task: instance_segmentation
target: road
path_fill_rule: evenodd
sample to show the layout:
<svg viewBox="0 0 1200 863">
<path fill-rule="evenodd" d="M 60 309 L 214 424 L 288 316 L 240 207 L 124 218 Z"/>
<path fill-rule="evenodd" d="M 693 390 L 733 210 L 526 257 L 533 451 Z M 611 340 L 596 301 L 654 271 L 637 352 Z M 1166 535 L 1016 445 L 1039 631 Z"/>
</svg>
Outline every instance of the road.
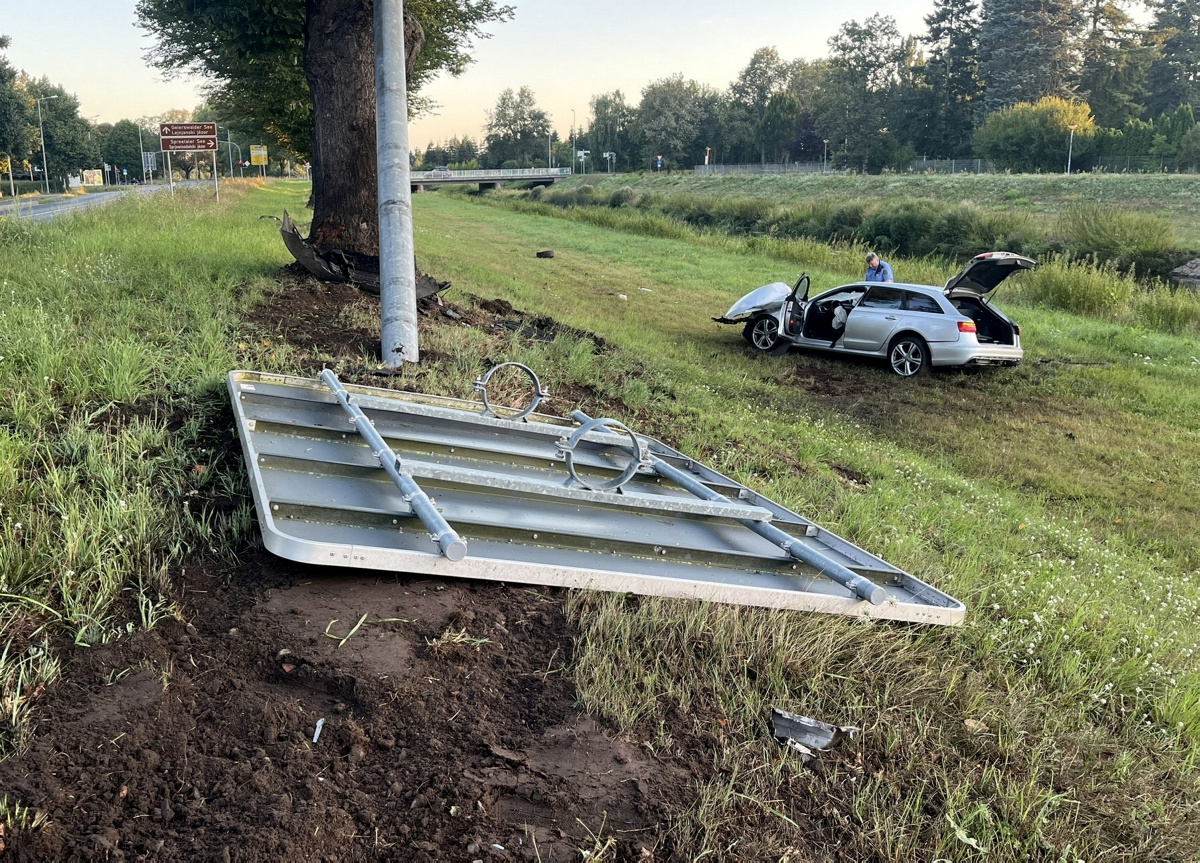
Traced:
<svg viewBox="0 0 1200 863">
<path fill-rule="evenodd" d="M 20 200 L 20 218 L 28 218 L 39 222 L 113 201 L 129 191 L 147 193 L 169 190 L 169 186 L 160 182 L 154 185 L 134 186 L 118 191 L 90 192 L 74 197 L 51 196 L 49 200 L 33 199 Z M 17 202 L 9 200 L 0 203 L 0 217 L 17 215 Z M 212 181 L 176 181 L 176 187 L 191 186 Z"/>
</svg>

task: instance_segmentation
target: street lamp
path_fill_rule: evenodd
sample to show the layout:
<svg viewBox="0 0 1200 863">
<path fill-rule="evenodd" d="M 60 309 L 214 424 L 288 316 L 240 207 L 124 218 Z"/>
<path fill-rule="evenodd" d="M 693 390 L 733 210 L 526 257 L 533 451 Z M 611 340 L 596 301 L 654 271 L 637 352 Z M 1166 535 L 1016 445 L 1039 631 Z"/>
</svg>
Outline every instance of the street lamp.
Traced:
<svg viewBox="0 0 1200 863">
<path fill-rule="evenodd" d="M 49 193 L 48 172 L 44 134 L 44 128 L 42 119 L 41 102 L 59 98 L 58 95 L 38 97 L 36 100 L 38 109 L 39 121 L 39 130 L 43 155 L 43 167 L 45 187 L 47 196 Z"/>
<path fill-rule="evenodd" d="M 1068 177 L 1071 173 L 1072 167 L 1073 145 L 1073 140 L 1074 132 L 1077 127 L 1077 124 L 1070 124 L 1068 128 L 1070 132 L 1069 147 L 1067 167 L 1067 172 Z"/>
<path fill-rule="evenodd" d="M 227 126 L 227 150 L 229 157 L 230 171 L 229 175 L 232 180 L 233 174 L 232 148 L 237 147 L 239 154 L 239 166 L 243 160 L 242 152 L 239 145 L 231 141 L 231 129 Z M 244 178 L 244 169 L 242 172 Z"/>
<path fill-rule="evenodd" d="M 572 118 L 572 126 L 571 130 L 572 140 L 572 148 L 573 152 L 577 152 L 576 137 L 575 129 L 576 115 L 575 109 L 571 108 Z M 573 165 L 572 170 L 573 172 Z"/>
<path fill-rule="evenodd" d="M 823 161 L 823 165 L 822 172 L 823 174 L 827 172 L 827 161 L 828 147 L 829 139 L 823 139 L 824 148 Z"/>
</svg>

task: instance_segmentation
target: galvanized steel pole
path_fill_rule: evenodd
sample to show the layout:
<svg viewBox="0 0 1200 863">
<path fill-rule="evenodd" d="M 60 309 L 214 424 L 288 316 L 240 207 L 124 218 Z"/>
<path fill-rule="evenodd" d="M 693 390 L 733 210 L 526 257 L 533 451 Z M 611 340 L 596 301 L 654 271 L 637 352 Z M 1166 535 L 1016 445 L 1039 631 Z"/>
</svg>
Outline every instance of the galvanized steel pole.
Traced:
<svg viewBox="0 0 1200 863">
<path fill-rule="evenodd" d="M 883 603 L 887 597 L 885 589 L 826 556 L 771 524 L 748 519 L 736 519 L 744 526 L 788 553 L 794 558 L 811 566 L 824 576 L 845 587 L 859 597 L 875 605 Z M 651 454 L 649 458 L 650 465 L 657 474 L 675 483 L 695 496 L 708 501 L 731 503 L 730 499 L 713 490 L 697 479 Z M 578 422 L 585 423 L 591 419 L 585 412 L 577 410 L 570 415 Z"/>
<path fill-rule="evenodd" d="M 377 172 L 382 330 L 381 356 L 384 366 L 395 369 L 419 359 L 408 135 L 403 0 L 375 0 L 374 12 L 377 121 Z"/>
<path fill-rule="evenodd" d="M 331 370 L 325 368 L 320 378 L 332 392 L 360 435 L 366 440 L 381 466 L 401 491 L 405 500 L 438 544 L 441 553 L 451 561 L 459 561 L 465 557 L 467 550 L 466 542 L 451 528 L 432 501 L 410 475 L 404 471 L 400 460 L 358 406 L 351 401 L 351 396 Z"/>
</svg>

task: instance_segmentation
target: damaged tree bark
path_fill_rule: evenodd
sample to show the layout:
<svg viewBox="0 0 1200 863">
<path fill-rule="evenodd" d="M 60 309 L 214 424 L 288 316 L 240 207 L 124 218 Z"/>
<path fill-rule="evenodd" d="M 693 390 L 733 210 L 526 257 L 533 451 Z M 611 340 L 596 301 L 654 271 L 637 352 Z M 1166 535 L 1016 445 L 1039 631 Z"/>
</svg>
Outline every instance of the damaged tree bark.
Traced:
<svg viewBox="0 0 1200 863">
<path fill-rule="evenodd" d="M 379 230 L 377 219 L 376 110 L 373 24 L 374 8 L 373 0 L 307 0 L 304 68 L 314 102 L 312 169 L 314 214 L 309 241 L 318 252 L 336 248 L 368 255 L 379 255 Z M 404 27 L 406 70 L 410 75 L 424 40 L 424 33 L 418 21 L 406 9 Z"/>
</svg>

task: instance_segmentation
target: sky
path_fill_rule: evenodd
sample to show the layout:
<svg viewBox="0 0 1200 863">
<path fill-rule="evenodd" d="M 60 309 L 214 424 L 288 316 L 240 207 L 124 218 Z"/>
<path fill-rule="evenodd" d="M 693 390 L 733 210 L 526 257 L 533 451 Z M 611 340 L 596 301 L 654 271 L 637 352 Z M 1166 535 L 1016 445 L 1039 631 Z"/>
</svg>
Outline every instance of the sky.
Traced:
<svg viewBox="0 0 1200 863">
<path fill-rule="evenodd" d="M 423 91 L 439 105 L 434 114 L 416 119 L 409 133 L 414 149 L 457 135 L 481 136 L 486 113 L 503 89 L 529 86 L 561 136 L 569 135 L 574 108 L 576 123 L 585 125 L 591 96 L 619 88 L 634 105 L 648 82 L 677 73 L 717 87 L 726 87 L 759 47 L 775 46 L 785 59 L 823 57 L 827 52 L 827 41 L 847 19 L 861 20 L 877 12 L 894 16 L 903 34 L 920 32 L 934 0 L 843 0 L 839 3 L 789 0 L 609 0 L 604 4 L 566 0 L 509 0 L 516 8 L 515 19 L 489 27 L 494 36 L 477 44 L 472 65 L 458 78 L 442 75 Z M 168 80 L 143 59 L 153 40 L 136 25 L 135 0 L 0 0 L 0 33 L 13 39 L 7 54 L 10 64 L 36 77 L 46 76 L 81 99 L 80 114 L 101 123 L 158 114 L 170 109 L 194 107 L 203 100 L 202 81 L 191 77 Z"/>
</svg>

